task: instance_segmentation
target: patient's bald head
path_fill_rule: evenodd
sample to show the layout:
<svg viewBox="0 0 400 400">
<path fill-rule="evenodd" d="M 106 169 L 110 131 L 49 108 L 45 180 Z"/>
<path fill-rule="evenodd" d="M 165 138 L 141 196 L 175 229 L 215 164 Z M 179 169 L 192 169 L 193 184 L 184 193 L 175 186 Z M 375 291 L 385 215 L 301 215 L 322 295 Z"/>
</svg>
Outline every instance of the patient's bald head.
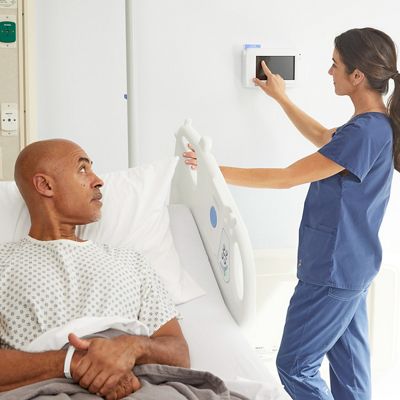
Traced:
<svg viewBox="0 0 400 400">
<path fill-rule="evenodd" d="M 48 174 L 55 171 L 60 166 L 58 162 L 68 147 L 78 147 L 76 144 L 70 141 L 62 139 L 54 139 L 52 140 L 46 140 L 35 142 L 29 145 L 21 151 L 16 161 L 14 175 L 16 183 L 24 198 L 28 197 L 34 188 L 32 182 L 33 177 L 38 173 Z"/>
<path fill-rule="evenodd" d="M 17 159 L 15 166 L 15 181 L 29 209 L 31 216 L 40 213 L 43 219 L 43 213 L 51 215 L 62 222 L 81 224 L 96 221 L 100 216 L 101 199 L 100 188 L 104 183 L 93 173 L 90 159 L 82 148 L 72 141 L 61 139 L 53 139 L 32 143 L 22 150 Z"/>
</svg>

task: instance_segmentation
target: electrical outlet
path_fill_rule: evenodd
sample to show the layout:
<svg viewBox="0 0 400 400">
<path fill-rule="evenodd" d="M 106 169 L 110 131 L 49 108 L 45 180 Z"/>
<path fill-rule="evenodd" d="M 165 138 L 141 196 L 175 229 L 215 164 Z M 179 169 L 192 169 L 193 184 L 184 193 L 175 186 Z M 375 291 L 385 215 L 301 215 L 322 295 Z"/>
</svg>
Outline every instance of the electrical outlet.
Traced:
<svg viewBox="0 0 400 400">
<path fill-rule="evenodd" d="M 18 129 L 18 108 L 17 103 L 1 103 L 1 113 L 0 118 L 1 128 L 3 136 L 12 136 L 17 135 Z"/>
</svg>

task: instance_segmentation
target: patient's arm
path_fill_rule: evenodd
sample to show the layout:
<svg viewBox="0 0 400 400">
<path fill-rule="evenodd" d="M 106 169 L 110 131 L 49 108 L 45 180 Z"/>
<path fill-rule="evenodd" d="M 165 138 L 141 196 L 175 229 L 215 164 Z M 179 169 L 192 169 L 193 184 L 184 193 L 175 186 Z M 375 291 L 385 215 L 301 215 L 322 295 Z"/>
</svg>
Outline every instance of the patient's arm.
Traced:
<svg viewBox="0 0 400 400">
<path fill-rule="evenodd" d="M 186 367 L 190 367 L 189 353 L 187 344 L 177 320 L 173 319 L 164 325 L 150 337 L 123 335 L 110 339 L 95 339 L 83 340 L 73 335 L 69 335 L 70 343 L 80 350 L 87 350 L 87 354 L 77 363 L 74 356 L 71 366 L 71 371 L 73 379 L 92 393 L 99 393 L 104 396 L 113 391 L 123 377 L 137 364 L 155 363 Z"/>
<path fill-rule="evenodd" d="M 188 368 L 190 367 L 190 360 L 188 346 L 182 332 L 178 321 L 174 318 L 165 324 L 153 334 L 150 338 L 142 337 L 143 342 L 142 343 L 143 346 L 141 354 L 137 359 L 136 364 L 145 364 L 154 363 L 178 366 Z"/>
<path fill-rule="evenodd" d="M 31 353 L 14 350 L 0 350 L 0 392 L 11 390 L 19 387 L 52 378 L 64 377 L 63 369 L 66 352 L 65 350 L 44 352 L 40 353 Z M 80 358 L 82 354 L 76 353 L 76 359 Z"/>
</svg>

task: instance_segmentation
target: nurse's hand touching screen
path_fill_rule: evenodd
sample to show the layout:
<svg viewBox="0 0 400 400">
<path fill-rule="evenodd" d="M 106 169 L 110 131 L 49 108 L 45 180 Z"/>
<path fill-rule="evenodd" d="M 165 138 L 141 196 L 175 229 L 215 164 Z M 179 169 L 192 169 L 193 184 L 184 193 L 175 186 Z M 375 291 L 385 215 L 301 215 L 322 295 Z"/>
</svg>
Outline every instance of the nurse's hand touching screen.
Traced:
<svg viewBox="0 0 400 400">
<path fill-rule="evenodd" d="M 253 79 L 254 83 L 262 89 L 265 93 L 279 102 L 281 99 L 286 97 L 285 88 L 285 82 L 283 78 L 278 74 L 273 74 L 269 69 L 264 60 L 261 64 L 263 70 L 268 80 L 261 80 L 257 78 Z"/>
</svg>

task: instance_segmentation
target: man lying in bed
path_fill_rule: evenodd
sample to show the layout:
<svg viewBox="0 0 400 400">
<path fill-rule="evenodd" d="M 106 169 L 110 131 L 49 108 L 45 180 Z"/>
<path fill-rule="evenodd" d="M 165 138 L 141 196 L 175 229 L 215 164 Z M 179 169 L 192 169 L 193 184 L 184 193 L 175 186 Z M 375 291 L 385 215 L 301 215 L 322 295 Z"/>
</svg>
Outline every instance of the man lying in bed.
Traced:
<svg viewBox="0 0 400 400">
<path fill-rule="evenodd" d="M 76 226 L 90 223 L 100 219 L 102 182 L 92 170 L 92 163 L 86 153 L 75 143 L 64 140 L 50 140 L 32 143 L 20 153 L 15 166 L 15 180 L 29 210 L 31 221 L 29 235 L 18 242 L 0 245 L 0 392 L 52 378 L 63 377 L 67 350 L 34 353 L 20 350 L 45 332 L 82 317 L 119 317 L 140 322 L 148 328 L 149 336 L 122 335 L 109 339 L 81 339 L 71 332 L 69 342 L 76 349 L 66 375 L 71 374 L 74 381 L 91 392 L 110 399 L 122 398 L 138 389 L 141 385 L 132 372 L 133 365 L 153 363 L 189 367 L 188 347 L 176 318 L 177 312 L 168 294 L 156 275 L 139 254 L 129 250 L 116 249 L 82 240 L 75 233 Z"/>
</svg>

